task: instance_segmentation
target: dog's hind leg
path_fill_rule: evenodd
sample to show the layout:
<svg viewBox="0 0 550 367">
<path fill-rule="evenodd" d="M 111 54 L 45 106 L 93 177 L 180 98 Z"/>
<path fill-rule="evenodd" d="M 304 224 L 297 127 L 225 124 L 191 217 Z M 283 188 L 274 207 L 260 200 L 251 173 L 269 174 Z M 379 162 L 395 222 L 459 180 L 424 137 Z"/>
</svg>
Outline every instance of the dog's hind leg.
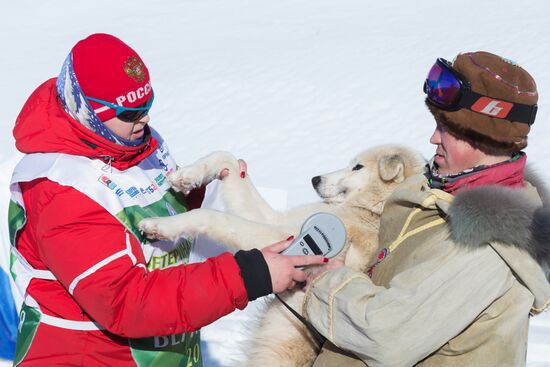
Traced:
<svg viewBox="0 0 550 367">
<path fill-rule="evenodd" d="M 250 221 L 230 214 L 208 209 L 196 209 L 188 212 L 169 217 L 144 218 L 139 224 L 140 229 L 151 238 L 169 239 L 174 241 L 184 234 L 194 236 L 201 234 L 215 241 L 240 249 L 262 248 L 268 245 L 285 239 L 298 233 L 299 229 L 290 227 L 278 227 Z"/>
<path fill-rule="evenodd" d="M 246 366 L 250 367 L 257 366 L 273 366 L 296 367 L 311 366 L 317 354 L 315 342 L 311 335 L 304 325 L 283 306 L 278 300 L 274 299 L 270 305 L 266 313 L 262 318 L 261 325 L 253 336 L 252 345 L 248 354 Z M 291 306 L 297 310 L 300 310 L 303 297 L 303 293 L 297 291 L 293 293 L 288 292 L 282 295 Z"/>
</svg>

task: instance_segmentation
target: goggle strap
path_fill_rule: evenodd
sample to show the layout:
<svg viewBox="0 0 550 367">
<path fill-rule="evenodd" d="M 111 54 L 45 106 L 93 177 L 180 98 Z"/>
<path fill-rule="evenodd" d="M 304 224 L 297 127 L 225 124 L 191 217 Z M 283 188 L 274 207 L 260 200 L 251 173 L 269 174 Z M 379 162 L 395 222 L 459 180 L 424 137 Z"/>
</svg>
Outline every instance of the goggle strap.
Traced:
<svg viewBox="0 0 550 367">
<path fill-rule="evenodd" d="M 535 118 L 537 113 L 538 107 L 537 105 L 514 104 L 512 109 L 507 116 L 507 119 L 511 121 L 515 121 L 528 124 L 530 126 L 534 124 Z"/>
<path fill-rule="evenodd" d="M 529 105 L 511 102 L 493 98 L 482 95 L 470 90 L 462 95 L 459 102 L 459 106 L 473 111 L 474 112 L 497 118 L 515 122 L 525 123 L 531 126 L 534 123 L 538 107 L 537 105 Z M 506 115 L 502 116 L 497 116 L 489 111 L 487 112 L 480 111 L 479 109 L 471 108 L 483 99 L 493 102 L 494 108 L 502 108 L 499 104 L 501 101 L 505 105 L 513 105 Z M 489 107 L 487 104 L 486 107 Z"/>
</svg>

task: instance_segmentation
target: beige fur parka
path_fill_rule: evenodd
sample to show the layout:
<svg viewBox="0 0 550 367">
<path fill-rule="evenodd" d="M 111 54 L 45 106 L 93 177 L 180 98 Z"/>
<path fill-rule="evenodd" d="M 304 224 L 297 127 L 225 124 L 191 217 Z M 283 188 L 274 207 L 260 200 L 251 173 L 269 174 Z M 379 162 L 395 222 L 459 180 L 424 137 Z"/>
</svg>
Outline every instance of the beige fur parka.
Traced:
<svg viewBox="0 0 550 367">
<path fill-rule="evenodd" d="M 488 186 L 463 191 L 455 197 L 440 190 L 428 188 L 426 178 L 422 175 L 410 178 L 397 189 L 385 205 L 380 228 L 380 247 L 388 250 L 388 256 L 375 266 L 372 277 L 343 268 L 327 272 L 313 282 L 304 300 L 304 314 L 328 340 L 314 366 L 427 366 L 525 366 L 529 317 L 550 307 L 550 285 L 547 278 L 550 261 L 550 210 L 542 206 L 540 190 L 529 184 L 523 189 Z"/>
</svg>

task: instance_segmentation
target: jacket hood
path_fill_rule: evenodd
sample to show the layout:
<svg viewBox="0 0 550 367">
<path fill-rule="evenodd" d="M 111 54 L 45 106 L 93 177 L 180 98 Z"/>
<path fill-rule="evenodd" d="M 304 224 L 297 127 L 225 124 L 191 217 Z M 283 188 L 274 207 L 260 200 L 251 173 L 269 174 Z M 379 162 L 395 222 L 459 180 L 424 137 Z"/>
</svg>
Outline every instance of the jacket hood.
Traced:
<svg viewBox="0 0 550 367">
<path fill-rule="evenodd" d="M 534 311 L 550 306 L 550 205 L 547 192 L 540 180 L 527 169 L 526 174 L 526 187 L 522 189 L 515 189 L 499 186 L 483 186 L 463 191 L 457 194 L 448 208 L 447 212 L 453 240 L 460 245 L 470 247 L 491 245 L 501 257 L 535 296 L 535 304 Z"/>
<path fill-rule="evenodd" d="M 152 137 L 150 129 L 146 125 L 146 137 L 144 143 L 136 147 L 123 146 L 110 142 L 89 130 L 66 113 L 59 102 L 55 85 L 56 79 L 52 78 L 41 85 L 31 94 L 17 118 L 13 132 L 18 150 L 24 153 L 62 153 L 87 157 L 94 159 L 100 159 L 118 169 L 126 169 L 137 164 L 157 149 L 158 142 Z"/>
</svg>

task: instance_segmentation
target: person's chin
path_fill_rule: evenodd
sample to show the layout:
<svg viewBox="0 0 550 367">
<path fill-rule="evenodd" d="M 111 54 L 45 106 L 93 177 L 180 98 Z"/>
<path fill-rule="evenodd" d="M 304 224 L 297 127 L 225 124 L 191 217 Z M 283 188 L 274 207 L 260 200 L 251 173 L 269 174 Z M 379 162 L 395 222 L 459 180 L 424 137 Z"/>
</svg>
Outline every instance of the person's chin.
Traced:
<svg viewBox="0 0 550 367">
<path fill-rule="evenodd" d="M 439 155 L 435 155 L 433 161 L 437 167 L 439 172 L 442 173 L 445 171 L 447 166 L 446 161 L 444 156 Z"/>
</svg>

